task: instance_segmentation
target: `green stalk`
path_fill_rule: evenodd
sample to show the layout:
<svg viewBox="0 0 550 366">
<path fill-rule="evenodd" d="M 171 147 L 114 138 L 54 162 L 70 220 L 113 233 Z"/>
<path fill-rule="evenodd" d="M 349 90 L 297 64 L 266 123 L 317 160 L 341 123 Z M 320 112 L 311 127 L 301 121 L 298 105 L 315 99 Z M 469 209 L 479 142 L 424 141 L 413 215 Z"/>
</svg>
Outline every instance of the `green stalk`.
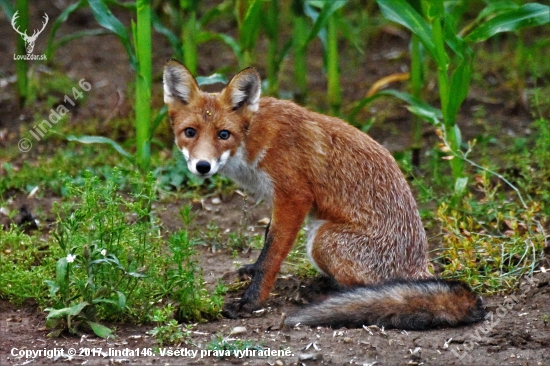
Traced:
<svg viewBox="0 0 550 366">
<path fill-rule="evenodd" d="M 136 81 L 136 139 L 137 149 L 136 156 L 138 166 L 142 172 L 147 172 L 150 168 L 150 121 L 151 109 L 150 105 L 152 78 L 152 53 L 151 30 L 151 0 L 137 0 L 136 50 L 138 62 L 138 67 Z"/>
<path fill-rule="evenodd" d="M 26 60 L 16 60 L 17 88 L 19 97 L 19 103 L 22 107 L 28 98 L 28 65 Z M 22 32 L 29 29 L 29 23 L 28 0 L 17 0 L 17 9 L 19 17 L 18 16 L 17 23 Z M 25 43 L 22 37 L 17 34 L 16 53 L 18 55 L 26 55 Z"/>
<path fill-rule="evenodd" d="M 419 37 L 413 33 L 411 41 L 411 87 L 413 96 L 419 100 L 422 100 L 421 95 L 423 81 L 422 64 L 422 56 Z M 422 146 L 422 121 L 419 116 L 413 115 L 412 126 L 412 165 L 418 167 L 420 164 L 420 153 Z"/>
<path fill-rule="evenodd" d="M 327 22 L 327 38 L 326 45 L 327 49 L 326 52 L 328 91 L 327 90 L 329 104 L 331 108 L 331 113 L 334 115 L 339 115 L 341 104 L 341 89 L 339 77 L 338 56 L 338 33 L 335 16 L 333 14 Z"/>
<path fill-rule="evenodd" d="M 267 69 L 269 89 L 268 90 L 268 94 L 276 96 L 278 89 L 278 66 L 277 62 L 278 52 L 278 43 L 279 39 L 278 34 L 278 27 L 279 19 L 278 15 L 279 11 L 278 0 L 271 0 L 267 16 L 268 18 L 268 22 L 272 28 L 269 35 L 268 56 L 268 62 Z"/>
<path fill-rule="evenodd" d="M 456 115 L 449 115 L 450 89 L 450 85 L 448 73 L 448 58 L 445 47 L 440 17 L 436 17 L 432 24 L 432 33 L 437 59 L 436 59 L 441 108 L 443 116 L 445 132 L 451 149 L 455 153 L 460 150 L 458 131 L 455 127 Z M 463 177 L 463 160 L 456 158 L 450 161 L 451 168 L 453 176 L 456 179 Z"/>
<path fill-rule="evenodd" d="M 191 9 L 189 12 L 188 19 L 184 24 L 182 36 L 184 63 L 188 69 L 192 74 L 196 76 L 197 72 L 198 60 L 197 43 L 196 39 L 197 29 L 197 15 L 195 9 Z"/>
<path fill-rule="evenodd" d="M 294 52 L 294 81 L 297 88 L 295 99 L 297 102 L 302 103 L 305 101 L 307 94 L 307 51 L 306 44 L 308 36 L 307 21 L 303 11 L 303 3 L 299 0 L 295 0 L 293 3 L 293 10 L 294 14 L 293 21 L 293 45 L 292 45 Z"/>
</svg>

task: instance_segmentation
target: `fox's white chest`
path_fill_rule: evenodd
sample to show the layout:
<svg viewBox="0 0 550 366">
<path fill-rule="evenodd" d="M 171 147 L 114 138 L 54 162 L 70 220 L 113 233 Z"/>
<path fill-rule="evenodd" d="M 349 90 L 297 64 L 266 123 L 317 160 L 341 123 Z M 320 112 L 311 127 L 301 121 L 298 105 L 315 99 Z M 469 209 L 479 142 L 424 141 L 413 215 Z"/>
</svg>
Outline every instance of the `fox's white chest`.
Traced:
<svg viewBox="0 0 550 366">
<path fill-rule="evenodd" d="M 257 198 L 263 198 L 270 199 L 273 195 L 273 184 L 269 175 L 258 167 L 259 162 L 262 160 L 265 154 L 259 154 L 258 158 L 251 162 L 249 162 L 246 156 L 246 153 L 243 147 L 239 147 L 236 153 L 228 159 L 224 166 L 220 169 L 220 173 L 227 176 L 244 188 L 257 196 Z"/>
</svg>

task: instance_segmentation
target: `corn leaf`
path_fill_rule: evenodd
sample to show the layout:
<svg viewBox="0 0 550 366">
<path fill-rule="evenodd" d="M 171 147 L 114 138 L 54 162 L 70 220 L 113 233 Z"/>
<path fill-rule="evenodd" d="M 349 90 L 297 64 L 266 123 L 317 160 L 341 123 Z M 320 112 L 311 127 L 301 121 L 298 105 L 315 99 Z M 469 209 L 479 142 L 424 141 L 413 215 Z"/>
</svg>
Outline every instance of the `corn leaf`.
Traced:
<svg viewBox="0 0 550 366">
<path fill-rule="evenodd" d="M 76 10 L 81 8 L 86 5 L 87 0 L 81 0 L 77 2 L 70 5 L 62 11 L 60 15 L 56 19 L 53 23 L 52 26 L 47 43 L 45 54 L 46 54 L 47 59 L 51 59 L 51 57 L 55 48 L 53 41 L 56 33 L 61 24 L 67 20 L 70 14 Z"/>
<path fill-rule="evenodd" d="M 433 124 L 438 125 L 443 117 L 440 110 L 431 106 L 408 93 L 401 92 L 393 89 L 389 89 L 387 90 L 381 91 L 369 97 L 363 98 L 356 103 L 349 116 L 352 122 L 361 109 L 374 100 L 384 96 L 392 96 L 401 100 L 409 104 L 408 109 L 415 114 Z"/>
<path fill-rule="evenodd" d="M 419 13 L 404 0 L 376 0 L 384 17 L 405 27 L 418 36 L 424 47 L 439 65 L 445 64 L 445 60 L 439 60 L 434 43 L 432 39 L 432 32 L 430 26 L 422 17 Z"/>
<path fill-rule="evenodd" d="M 489 3 L 477 16 L 475 21 L 478 22 L 490 17 L 493 17 L 503 12 L 514 10 L 518 9 L 520 7 L 514 1 L 510 0 L 504 0 L 500 1 L 494 1 Z"/>
<path fill-rule="evenodd" d="M 228 35 L 220 33 L 206 32 L 200 32 L 196 37 L 197 45 L 209 41 L 214 40 L 218 40 L 224 43 L 231 48 L 235 56 L 238 60 L 239 64 L 242 64 L 243 58 L 243 49 L 236 40 L 232 37 Z"/>
<path fill-rule="evenodd" d="M 118 152 L 122 155 L 134 162 L 133 156 L 124 150 L 119 144 L 112 140 L 108 138 L 100 136 L 83 136 L 77 137 L 72 135 L 67 137 L 67 141 L 75 141 L 86 144 L 94 144 L 98 143 L 107 144 L 111 146 Z"/>
<path fill-rule="evenodd" d="M 155 31 L 165 36 L 172 48 L 174 52 L 177 59 L 182 60 L 183 58 L 182 45 L 180 40 L 178 36 L 173 32 L 165 26 L 162 23 L 155 12 L 151 12 L 151 20 L 153 27 Z"/>
<path fill-rule="evenodd" d="M 333 13 L 347 4 L 347 0 L 345 1 L 306 1 L 304 10 L 307 16 L 311 18 L 314 22 L 313 26 L 305 42 L 302 46 L 304 48 L 316 37 L 319 35 L 324 46 L 326 47 L 326 33 L 324 29 L 326 26 L 329 19 L 333 14 Z M 321 9 L 319 13 L 311 6 L 315 6 Z"/>
<path fill-rule="evenodd" d="M 239 31 L 239 42 L 243 50 L 248 50 L 253 49 L 259 33 L 260 21 L 260 13 L 262 6 L 262 1 L 258 0 L 251 0 L 247 9 Z"/>
<path fill-rule="evenodd" d="M 128 55 L 131 66 L 137 71 L 137 59 L 132 46 L 129 33 L 122 23 L 116 18 L 105 4 L 100 0 L 87 0 L 92 11 L 94 17 L 99 24 L 117 35 L 125 48 Z"/>
<path fill-rule="evenodd" d="M 456 35 L 453 19 L 448 19 L 445 23 L 444 32 L 445 42 L 454 52 L 458 57 L 458 65 L 452 74 L 449 89 L 450 98 L 446 106 L 446 116 L 454 123 L 460 107 L 468 94 L 473 66 L 473 50 L 468 46 L 464 40 Z"/>
<path fill-rule="evenodd" d="M 0 0 L 0 7 L 4 12 L 6 14 L 7 18 L 12 18 L 15 12 L 15 10 L 10 0 Z"/>
<path fill-rule="evenodd" d="M 203 77 L 200 76 L 195 78 L 199 86 L 205 85 L 209 85 L 218 83 L 227 84 L 228 80 L 225 76 L 221 74 L 216 73 L 209 76 Z"/>
<path fill-rule="evenodd" d="M 499 33 L 513 31 L 523 28 L 538 26 L 550 23 L 550 6 L 534 3 L 529 3 L 515 9 L 504 12 L 481 24 L 470 33 L 465 39 L 468 42 L 481 42 Z"/>
<path fill-rule="evenodd" d="M 168 111 L 167 106 L 168 105 L 163 105 L 159 111 L 151 126 L 149 140 L 152 140 L 153 136 L 154 133 L 160 124 L 164 119 L 166 116 Z"/>
<path fill-rule="evenodd" d="M 428 19 L 434 19 L 438 17 L 443 17 L 445 14 L 445 10 L 443 2 L 443 0 L 431 0 L 425 2 L 425 12 Z"/>
</svg>

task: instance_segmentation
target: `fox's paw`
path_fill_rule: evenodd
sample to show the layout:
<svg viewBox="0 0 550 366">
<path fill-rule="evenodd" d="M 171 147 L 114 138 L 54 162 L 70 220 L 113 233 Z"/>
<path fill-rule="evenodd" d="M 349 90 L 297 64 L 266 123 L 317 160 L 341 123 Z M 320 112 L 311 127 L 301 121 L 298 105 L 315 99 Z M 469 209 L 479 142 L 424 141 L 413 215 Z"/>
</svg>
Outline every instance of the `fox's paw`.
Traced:
<svg viewBox="0 0 550 366">
<path fill-rule="evenodd" d="M 256 273 L 255 264 L 247 264 L 249 265 L 245 265 L 238 269 L 238 274 L 241 280 L 245 280 L 254 277 L 255 273 Z"/>
<path fill-rule="evenodd" d="M 222 315 L 227 318 L 233 319 L 250 317 L 252 312 L 259 307 L 250 302 L 243 301 L 243 299 L 239 300 L 225 303 L 222 311 Z"/>
</svg>

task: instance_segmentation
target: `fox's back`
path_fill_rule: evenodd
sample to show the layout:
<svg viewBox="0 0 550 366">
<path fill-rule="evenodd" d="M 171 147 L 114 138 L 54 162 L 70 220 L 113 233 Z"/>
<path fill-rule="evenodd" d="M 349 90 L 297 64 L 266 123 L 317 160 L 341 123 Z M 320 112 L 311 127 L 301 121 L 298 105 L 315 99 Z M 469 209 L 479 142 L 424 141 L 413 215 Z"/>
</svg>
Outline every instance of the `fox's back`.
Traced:
<svg viewBox="0 0 550 366">
<path fill-rule="evenodd" d="M 332 221 L 350 221 L 364 224 L 383 217 L 393 216 L 397 213 L 412 213 L 412 217 L 403 217 L 402 220 L 410 221 L 418 215 L 415 201 L 403 175 L 389 151 L 367 135 L 342 120 L 312 112 L 291 102 L 268 98 L 262 98 L 258 114 L 250 124 L 250 140 L 253 146 L 264 144 L 264 156 L 259 166 L 267 171 L 276 185 L 287 186 L 289 190 L 296 186 L 296 181 L 302 181 L 299 185 L 306 185 L 315 197 L 315 211 L 320 218 Z"/>
</svg>

